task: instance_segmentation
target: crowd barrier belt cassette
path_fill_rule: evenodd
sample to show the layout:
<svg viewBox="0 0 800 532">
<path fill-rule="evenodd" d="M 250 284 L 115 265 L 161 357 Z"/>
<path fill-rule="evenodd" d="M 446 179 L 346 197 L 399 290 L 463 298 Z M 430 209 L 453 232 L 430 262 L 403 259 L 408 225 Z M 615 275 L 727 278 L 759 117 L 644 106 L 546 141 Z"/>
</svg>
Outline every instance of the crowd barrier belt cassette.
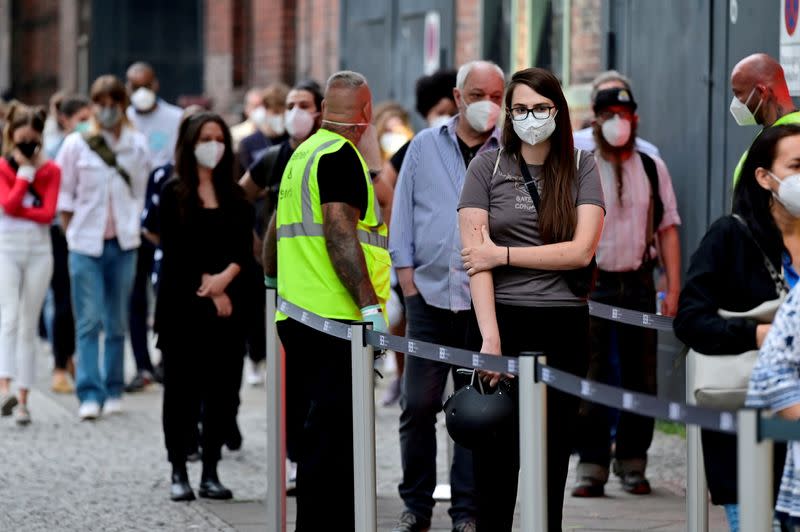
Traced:
<svg viewBox="0 0 800 532">
<path fill-rule="evenodd" d="M 711 409 L 664 400 L 651 395 L 630 391 L 578 377 L 545 365 L 537 364 L 536 379 L 550 387 L 595 403 L 649 417 L 699 426 L 706 429 L 727 433 L 735 433 L 737 428 L 736 412 Z M 413 356 L 456 366 L 518 375 L 518 357 L 496 356 L 367 330 L 365 334 L 365 343 L 381 350 L 389 349 Z M 278 297 L 278 309 L 291 318 L 319 331 L 344 340 L 351 340 L 351 328 L 349 324 L 319 316 Z"/>
<path fill-rule="evenodd" d="M 625 324 L 645 328 L 664 331 L 673 331 L 673 319 L 669 317 L 655 314 L 642 312 L 613 306 L 589 300 L 588 302 L 589 308 L 589 312 L 591 316 Z"/>
</svg>

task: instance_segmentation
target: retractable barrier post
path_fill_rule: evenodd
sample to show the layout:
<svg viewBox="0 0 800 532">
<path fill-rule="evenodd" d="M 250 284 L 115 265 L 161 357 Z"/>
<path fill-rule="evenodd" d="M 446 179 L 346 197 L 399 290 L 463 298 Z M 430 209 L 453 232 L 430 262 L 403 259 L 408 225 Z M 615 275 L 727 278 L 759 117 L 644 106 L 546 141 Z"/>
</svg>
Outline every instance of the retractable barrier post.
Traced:
<svg viewBox="0 0 800 532">
<path fill-rule="evenodd" d="M 354 477 L 355 499 L 355 529 L 364 532 L 375 532 L 377 528 L 375 437 L 374 388 L 373 374 L 374 356 L 372 346 L 366 344 L 365 337 L 366 325 L 362 323 L 355 323 L 351 327 L 352 400 Z"/>
<path fill-rule="evenodd" d="M 708 512 L 708 497 L 701 443 L 701 430 L 699 426 L 686 424 L 687 436 L 687 485 L 686 496 L 687 530 L 691 532 L 708 532 L 709 523 Z M 686 396 L 687 404 L 695 404 L 695 399 L 693 393 L 693 387 L 695 376 L 694 360 L 690 357 L 686 357 Z"/>
<path fill-rule="evenodd" d="M 279 344 L 275 322 L 277 294 L 276 289 L 267 289 L 266 300 L 266 348 L 267 380 L 266 384 L 267 396 L 267 516 L 268 529 L 280 532 L 285 532 L 286 528 L 285 457 L 285 363 Z"/>
<path fill-rule="evenodd" d="M 546 384 L 537 378 L 537 368 L 538 364 L 546 364 L 546 360 L 542 353 L 523 352 L 519 357 L 519 408 L 520 466 L 520 500 L 527 502 L 520 505 L 521 528 L 522 532 L 544 532 L 548 529 L 547 502 L 547 435 Z"/>
<path fill-rule="evenodd" d="M 773 461 L 773 444 L 771 440 L 761 440 L 759 432 L 760 413 L 756 410 L 746 409 L 738 411 L 738 443 L 737 447 L 738 463 L 738 492 L 740 528 L 741 532 L 761 532 L 772 529 L 773 513 L 772 465 Z"/>
</svg>

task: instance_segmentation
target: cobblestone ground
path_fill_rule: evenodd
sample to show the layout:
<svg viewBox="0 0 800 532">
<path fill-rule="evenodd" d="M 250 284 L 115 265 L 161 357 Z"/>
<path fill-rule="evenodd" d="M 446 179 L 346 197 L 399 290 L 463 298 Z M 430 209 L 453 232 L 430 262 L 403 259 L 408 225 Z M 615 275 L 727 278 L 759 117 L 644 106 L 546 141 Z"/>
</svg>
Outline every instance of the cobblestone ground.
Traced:
<svg viewBox="0 0 800 532">
<path fill-rule="evenodd" d="M 238 453 L 225 452 L 219 470 L 222 481 L 234 491 L 235 501 L 226 503 L 173 503 L 168 500 L 169 466 L 166 461 L 160 422 L 161 388 L 153 385 L 147 392 L 125 396 L 125 413 L 91 423 L 78 421 L 76 397 L 55 395 L 49 391 L 50 351 L 44 348 L 39 358 L 39 381 L 30 401 L 34 424 L 24 428 L 17 427 L 11 418 L 0 418 L 0 532 L 35 531 L 240 531 L 265 530 L 266 462 L 265 388 L 244 387 L 239 419 L 244 437 L 244 448 Z M 682 530 L 685 483 L 685 442 L 681 438 L 657 433 L 651 452 L 649 475 L 655 491 L 653 497 L 637 498 L 623 493 L 614 479 L 608 484 L 609 497 L 601 500 L 578 500 L 567 496 L 565 503 L 565 530 Z M 402 507 L 396 488 L 401 478 L 398 428 L 399 406 L 376 407 L 377 475 L 379 530 L 388 530 Z M 438 474 L 441 483 L 447 481 L 445 430 L 440 418 Z M 432 531 L 449 530 L 446 502 L 436 505 Z M 724 530 L 722 514 L 713 508 L 711 530 Z M 199 482 L 200 464 L 189 464 L 190 478 L 195 489 Z M 379 382 L 376 394 L 379 398 L 391 377 Z M 289 498 L 289 522 L 293 520 L 293 501 Z M 130 355 L 126 373 L 132 374 Z"/>
</svg>

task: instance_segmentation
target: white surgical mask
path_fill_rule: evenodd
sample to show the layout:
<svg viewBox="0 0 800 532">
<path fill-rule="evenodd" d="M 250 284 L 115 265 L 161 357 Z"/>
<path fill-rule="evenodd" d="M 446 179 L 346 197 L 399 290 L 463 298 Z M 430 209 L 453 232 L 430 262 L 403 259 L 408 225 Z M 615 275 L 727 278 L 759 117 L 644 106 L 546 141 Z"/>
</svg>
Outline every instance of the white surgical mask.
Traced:
<svg viewBox="0 0 800 532">
<path fill-rule="evenodd" d="M 530 145 L 536 145 L 548 139 L 556 129 L 555 118 L 557 111 L 545 119 L 539 119 L 534 117 L 532 113 L 527 116 L 524 120 L 518 121 L 512 121 L 514 130 L 521 140 Z"/>
<path fill-rule="evenodd" d="M 431 121 L 430 127 L 435 128 L 440 128 L 448 123 L 452 117 L 447 115 L 441 115 Z"/>
<path fill-rule="evenodd" d="M 601 127 L 602 134 L 605 140 L 613 147 L 622 147 L 629 141 L 631 133 L 631 124 L 630 120 L 622 118 L 616 113 L 613 118 L 605 121 Z"/>
<path fill-rule="evenodd" d="M 800 218 L 800 174 L 793 174 L 780 179 L 771 172 L 768 171 L 771 177 L 779 183 L 779 188 L 777 194 L 773 192 L 773 195 L 789 213 L 791 215 L 796 218 Z"/>
<path fill-rule="evenodd" d="M 284 118 L 283 114 L 268 114 L 266 124 L 269 128 L 276 136 L 280 136 L 284 134 L 286 130 L 284 123 Z"/>
<path fill-rule="evenodd" d="M 298 140 L 303 140 L 307 138 L 312 130 L 314 125 L 315 116 L 305 110 L 295 106 L 292 110 L 287 110 L 284 115 L 284 118 L 286 130 L 291 137 Z"/>
<path fill-rule="evenodd" d="M 757 122 L 755 116 L 763 102 L 763 99 L 760 99 L 755 111 L 751 112 L 747 106 L 751 97 L 757 89 L 754 87 L 743 104 L 736 96 L 733 96 L 730 106 L 730 112 L 739 126 L 757 125 Z"/>
<path fill-rule="evenodd" d="M 140 112 L 145 112 L 151 110 L 156 103 L 156 93 L 152 90 L 146 87 L 141 87 L 132 93 L 130 99 L 134 109 Z"/>
<path fill-rule="evenodd" d="M 102 107 L 96 114 L 97 121 L 101 128 L 107 130 L 111 130 L 118 124 L 121 119 L 121 114 L 118 107 L 115 105 L 107 107 Z"/>
<path fill-rule="evenodd" d="M 223 143 L 216 141 L 208 141 L 199 143 L 195 146 L 194 153 L 198 164 L 209 169 L 214 169 L 222 158 L 225 152 L 225 146 Z"/>
<path fill-rule="evenodd" d="M 267 125 L 267 118 L 268 118 L 266 109 L 262 106 L 257 106 L 251 113 L 249 117 L 253 124 L 254 124 L 260 128 Z"/>
<path fill-rule="evenodd" d="M 472 128 L 479 133 L 484 133 L 492 129 L 496 125 L 497 119 L 500 113 L 500 106 L 489 100 L 483 100 L 466 105 L 465 117 Z"/>
<path fill-rule="evenodd" d="M 389 156 L 393 155 L 395 153 L 404 145 L 408 142 L 407 136 L 401 133 L 393 132 L 387 132 L 380 136 L 380 146 L 383 152 Z"/>
</svg>

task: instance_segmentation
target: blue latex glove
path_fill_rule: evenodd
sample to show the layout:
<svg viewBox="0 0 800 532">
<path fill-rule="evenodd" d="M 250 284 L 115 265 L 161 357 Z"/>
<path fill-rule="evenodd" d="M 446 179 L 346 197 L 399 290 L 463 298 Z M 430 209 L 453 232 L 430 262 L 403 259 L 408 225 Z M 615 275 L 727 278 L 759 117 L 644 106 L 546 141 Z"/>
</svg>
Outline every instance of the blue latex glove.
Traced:
<svg viewBox="0 0 800 532">
<path fill-rule="evenodd" d="M 360 309 L 363 321 L 368 322 L 372 324 L 372 330 L 377 332 L 384 333 L 388 333 L 388 326 L 381 307 L 380 305 L 370 305 Z"/>
<path fill-rule="evenodd" d="M 272 277 L 265 275 L 264 278 L 264 284 L 266 288 L 277 288 L 277 277 Z"/>
</svg>

